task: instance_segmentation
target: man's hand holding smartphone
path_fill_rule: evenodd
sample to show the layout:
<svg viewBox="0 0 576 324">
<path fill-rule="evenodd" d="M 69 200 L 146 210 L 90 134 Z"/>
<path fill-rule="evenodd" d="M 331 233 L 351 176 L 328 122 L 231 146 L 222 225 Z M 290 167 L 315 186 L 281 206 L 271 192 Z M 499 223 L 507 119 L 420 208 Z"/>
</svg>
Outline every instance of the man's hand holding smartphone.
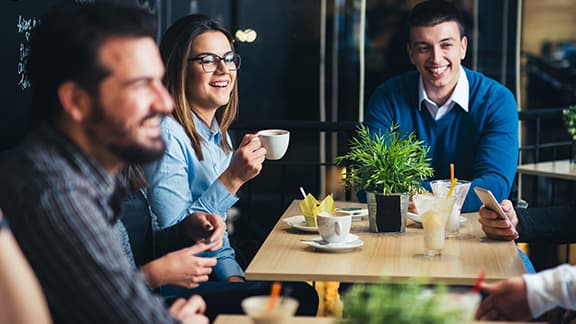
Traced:
<svg viewBox="0 0 576 324">
<path fill-rule="evenodd" d="M 481 224 L 483 230 L 489 238 L 501 240 L 514 240 L 518 239 L 519 235 L 516 227 L 518 223 L 518 218 L 510 200 L 503 200 L 501 204 L 498 203 L 490 191 L 482 188 L 477 187 L 474 189 L 484 204 L 479 211 L 479 221 Z"/>
</svg>

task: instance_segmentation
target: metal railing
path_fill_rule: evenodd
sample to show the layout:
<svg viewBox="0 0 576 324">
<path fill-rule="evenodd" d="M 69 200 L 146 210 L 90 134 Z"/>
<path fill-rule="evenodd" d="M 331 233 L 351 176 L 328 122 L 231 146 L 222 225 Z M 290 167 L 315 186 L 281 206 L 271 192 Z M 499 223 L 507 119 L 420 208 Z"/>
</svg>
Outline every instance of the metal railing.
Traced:
<svg viewBox="0 0 576 324">
<path fill-rule="evenodd" d="M 520 150 L 521 156 L 525 156 L 525 153 L 531 153 L 520 162 L 523 163 L 532 163 L 539 162 L 543 160 L 554 160 L 559 158 L 558 154 L 560 149 L 565 148 L 571 150 L 572 141 L 567 138 L 566 132 L 561 129 L 558 132 L 558 128 L 552 129 L 545 129 L 544 131 L 556 131 L 551 140 L 546 140 L 543 136 L 543 125 L 548 121 L 553 121 L 552 125 L 558 126 L 562 127 L 562 108 L 543 108 L 539 109 L 524 110 L 519 112 L 519 118 L 524 136 L 521 143 L 527 143 L 520 146 Z M 549 151 L 550 155 L 542 156 L 543 151 Z"/>
</svg>

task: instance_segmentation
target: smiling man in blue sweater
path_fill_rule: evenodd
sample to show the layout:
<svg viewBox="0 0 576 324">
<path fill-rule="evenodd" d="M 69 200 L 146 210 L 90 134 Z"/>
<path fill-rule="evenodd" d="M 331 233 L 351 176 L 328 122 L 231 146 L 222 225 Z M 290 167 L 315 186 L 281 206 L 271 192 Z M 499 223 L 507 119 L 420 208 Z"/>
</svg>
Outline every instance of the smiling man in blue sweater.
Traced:
<svg viewBox="0 0 576 324">
<path fill-rule="evenodd" d="M 365 122 L 373 133 L 383 132 L 394 123 L 399 124 L 400 130 L 406 133 L 415 131 L 418 138 L 425 142 L 430 148 L 429 154 L 436 179 L 449 179 L 449 163 L 455 163 L 456 178 L 471 181 L 471 187 L 480 186 L 491 190 L 499 201 L 509 196 L 518 160 L 518 117 L 516 100 L 507 88 L 481 74 L 462 67 L 461 62 L 466 54 L 467 40 L 458 10 L 451 4 L 444 1 L 433 0 L 420 3 L 413 9 L 409 19 L 409 38 L 407 46 L 410 59 L 418 71 L 412 71 L 391 79 L 379 86 L 370 99 Z M 477 211 L 482 204 L 471 189 L 461 210 L 465 212 Z M 430 185 L 426 181 L 425 186 L 430 190 Z"/>
</svg>

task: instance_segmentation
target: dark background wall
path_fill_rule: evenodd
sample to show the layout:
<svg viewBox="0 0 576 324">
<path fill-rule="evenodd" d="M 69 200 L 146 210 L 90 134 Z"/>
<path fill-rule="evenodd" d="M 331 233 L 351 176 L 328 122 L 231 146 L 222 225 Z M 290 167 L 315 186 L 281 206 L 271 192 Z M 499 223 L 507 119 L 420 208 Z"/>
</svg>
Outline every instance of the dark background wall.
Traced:
<svg viewBox="0 0 576 324">
<path fill-rule="evenodd" d="M 251 28 L 257 31 L 258 37 L 254 43 L 236 43 L 237 48 L 243 57 L 243 65 L 239 75 L 240 103 L 239 120 L 319 120 L 320 6 L 320 1 L 286 0 L 265 1 L 251 0 L 116 0 L 144 7 L 156 15 L 160 25 L 159 35 L 179 17 L 196 12 L 207 14 L 222 21 L 233 32 L 239 29 Z M 30 93 L 23 69 L 27 52 L 27 34 L 40 15 L 59 0 L 7 0 L 0 3 L 0 27 L 5 45 L 0 53 L 2 97 L 2 117 L 0 121 L 0 151 L 14 145 L 27 130 Z M 359 9 L 357 0 L 328 0 L 327 5 L 326 115 L 331 116 L 332 97 L 331 78 L 337 78 L 338 121 L 350 121 L 358 119 L 358 35 Z M 366 78 L 365 95 L 367 100 L 376 86 L 390 77 L 411 68 L 406 58 L 402 28 L 406 14 L 411 6 L 408 2 L 387 0 L 368 0 L 367 4 L 366 43 Z M 503 29 L 513 35 L 515 31 L 515 1 L 486 0 L 479 2 L 480 35 L 478 41 L 478 69 L 488 75 L 503 82 L 514 91 L 513 56 L 514 51 L 513 36 L 508 38 L 507 46 L 503 46 Z M 333 35 L 337 35 L 338 72 L 332 70 L 331 50 L 335 40 Z M 506 74 L 502 75 L 502 52 L 505 47 L 508 52 Z M 467 6 L 462 5 L 471 24 L 472 17 Z M 472 46 L 465 64 L 471 66 Z M 332 11 L 334 4 L 339 8 L 336 15 Z M 507 12 L 508 16 L 488 13 Z M 304 150 L 301 154 L 311 155 L 312 151 Z M 462 4 L 468 1 L 455 1 Z"/>
<path fill-rule="evenodd" d="M 44 13 L 55 2 L 49 1 L 19 0 L 21 1 L 3 1 L 0 7 L 0 30 L 2 31 L 3 47 L 0 53 L 0 69 L 1 73 L 0 82 L 1 91 L 0 96 L 1 108 L 0 129 L 0 151 L 12 146 L 24 135 L 28 127 L 30 96 L 30 85 L 25 72 L 25 64 L 29 46 L 28 39 L 31 30 L 38 21 L 38 17 Z"/>
<path fill-rule="evenodd" d="M 26 64 L 29 47 L 29 38 L 31 30 L 40 20 L 40 18 L 49 8 L 62 1 L 54 0 L 5 0 L 0 3 L 0 27 L 3 44 L 0 54 L 0 85 L 1 89 L 0 96 L 1 107 L 0 112 L 0 152 L 13 147 L 25 135 L 30 126 L 30 120 L 31 86 L 26 73 Z M 159 0 L 118 0 L 146 8 L 160 18 L 161 10 Z"/>
</svg>

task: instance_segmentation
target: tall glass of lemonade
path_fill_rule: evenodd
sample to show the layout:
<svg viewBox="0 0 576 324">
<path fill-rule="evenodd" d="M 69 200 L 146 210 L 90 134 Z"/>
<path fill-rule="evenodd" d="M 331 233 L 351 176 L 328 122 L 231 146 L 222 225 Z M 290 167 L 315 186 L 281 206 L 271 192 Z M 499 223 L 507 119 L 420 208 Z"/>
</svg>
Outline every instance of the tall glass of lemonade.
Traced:
<svg viewBox="0 0 576 324">
<path fill-rule="evenodd" d="M 425 255 L 430 256 L 434 256 L 441 255 L 444 249 L 445 239 L 446 223 L 453 209 L 456 199 L 453 195 L 449 197 L 443 196 L 436 196 L 427 194 L 413 196 L 413 201 L 418 212 L 423 226 L 423 235 L 424 239 Z"/>
</svg>

